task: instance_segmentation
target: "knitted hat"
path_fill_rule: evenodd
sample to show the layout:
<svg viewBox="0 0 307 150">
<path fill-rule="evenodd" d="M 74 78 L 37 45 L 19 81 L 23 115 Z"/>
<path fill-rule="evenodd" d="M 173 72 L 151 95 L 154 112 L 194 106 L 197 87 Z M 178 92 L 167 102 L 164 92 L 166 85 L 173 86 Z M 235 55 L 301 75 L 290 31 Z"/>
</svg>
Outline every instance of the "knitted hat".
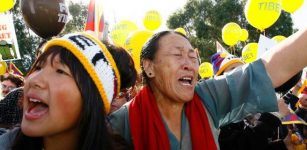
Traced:
<svg viewBox="0 0 307 150">
<path fill-rule="evenodd" d="M 68 34 L 60 38 L 56 38 L 52 39 L 45 44 L 43 48 L 43 52 L 47 50 L 53 46 L 60 46 L 65 48 L 71 52 L 81 63 L 90 76 L 94 82 L 100 94 L 104 104 L 105 109 L 108 113 L 110 109 L 110 104 L 114 97 L 119 93 L 120 89 L 120 76 L 115 62 L 112 56 L 109 52 L 104 44 L 94 37 L 86 33 L 76 33 L 72 34 Z"/>
<path fill-rule="evenodd" d="M 214 74 L 217 76 L 223 73 L 226 68 L 235 63 L 240 63 L 244 64 L 244 62 L 239 58 L 226 52 L 217 52 L 219 53 L 215 53 L 211 58 L 211 62 L 213 65 Z"/>
</svg>

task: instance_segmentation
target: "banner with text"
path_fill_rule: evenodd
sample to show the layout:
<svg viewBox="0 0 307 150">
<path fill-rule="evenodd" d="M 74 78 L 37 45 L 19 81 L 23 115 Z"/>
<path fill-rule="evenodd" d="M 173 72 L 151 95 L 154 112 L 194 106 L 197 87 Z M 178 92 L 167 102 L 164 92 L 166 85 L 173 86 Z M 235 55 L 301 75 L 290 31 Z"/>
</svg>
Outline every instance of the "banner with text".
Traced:
<svg viewBox="0 0 307 150">
<path fill-rule="evenodd" d="M 12 14 L 8 13 L 0 13 L 0 52 L 2 59 L 2 60 L 6 61 L 19 59 L 21 58 L 20 55 L 19 49 L 15 32 L 14 24 L 13 23 L 13 18 Z"/>
</svg>

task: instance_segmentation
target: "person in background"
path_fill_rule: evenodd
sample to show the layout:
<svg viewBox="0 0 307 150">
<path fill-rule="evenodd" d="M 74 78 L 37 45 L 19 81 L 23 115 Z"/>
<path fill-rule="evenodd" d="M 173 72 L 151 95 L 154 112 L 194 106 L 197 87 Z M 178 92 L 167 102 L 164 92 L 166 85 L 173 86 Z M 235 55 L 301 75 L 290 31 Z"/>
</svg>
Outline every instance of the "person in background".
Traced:
<svg viewBox="0 0 307 150">
<path fill-rule="evenodd" d="M 2 97 L 0 101 L 0 131 L 1 129 L 0 135 L 6 132 L 7 130 L 8 129 L 21 122 L 22 110 L 19 104 L 21 95 L 22 97 L 22 90 L 19 89 L 24 85 L 24 79 L 22 76 L 16 75 L 12 73 L 7 73 L 5 74 L 0 76 L 1 83 L 0 84 L 1 97 Z"/>
<path fill-rule="evenodd" d="M 131 90 L 130 92 L 131 89 L 125 89 L 123 90 L 119 93 L 117 97 L 114 98 L 111 103 L 111 108 L 110 113 L 111 113 L 117 110 L 123 105 L 131 99 L 131 92 L 130 94 Z"/>
<path fill-rule="evenodd" d="M 244 65 L 245 63 L 238 57 L 234 55 L 230 54 L 226 52 L 218 52 L 211 56 L 211 62 L 213 66 L 214 74 L 216 76 L 223 75 L 224 73 L 228 73 L 235 69 Z"/>
<path fill-rule="evenodd" d="M 111 108 L 110 113 L 111 113 L 117 110 L 123 106 L 125 104 L 135 97 L 136 94 L 142 86 L 142 85 L 139 78 L 137 77 L 136 83 L 135 86 L 131 87 L 121 90 L 121 91 L 118 95 L 118 96 L 113 99 L 111 103 Z"/>
<path fill-rule="evenodd" d="M 305 121 L 307 122 L 307 89 L 306 87 L 298 97 L 299 98 L 298 102 L 298 106 L 295 112 L 296 112 L 297 115 Z"/>
<path fill-rule="evenodd" d="M 135 92 L 136 88 L 135 89 L 135 84 L 131 85 L 133 86 L 129 86 L 121 90 L 117 96 L 112 100 L 110 108 L 110 113 L 115 111 L 118 109 L 132 98 L 135 96 Z M 130 80 L 135 80 L 133 81 L 137 82 L 137 73 L 135 69 L 126 69 L 127 73 L 125 74 L 129 74 L 129 71 L 131 76 L 125 76 L 125 78 L 123 79 Z M 123 66 L 134 66 L 134 63 L 132 59 L 121 58 L 117 58 L 115 59 L 120 59 L 122 60 L 118 62 L 121 63 L 118 65 Z M 107 45 L 108 45 L 108 49 L 113 49 L 113 51 L 111 51 L 111 53 L 116 50 L 118 51 L 125 52 L 127 51 L 121 47 L 116 47 L 106 42 L 103 43 Z"/>
<path fill-rule="evenodd" d="M 13 73 L 10 73 L 2 75 L 1 79 L 1 83 L 2 95 L 4 97 L 11 91 L 16 88 L 20 87 L 24 85 L 24 78 L 20 76 L 12 74 Z"/>
<path fill-rule="evenodd" d="M 299 96 L 298 106 L 296 110 L 295 111 L 296 114 L 302 119 L 306 122 L 307 122 L 307 88 L 305 88 Z M 302 124 L 298 124 L 297 126 L 300 133 L 300 136 L 301 134 L 304 141 L 305 147 L 307 144 L 307 125 Z"/>
<path fill-rule="evenodd" d="M 27 76 L 24 88 L 23 111 L 23 118 L 20 127 L 14 129 L 0 137 L 0 149 L 30 149 L 34 150 L 49 149 L 126 149 L 124 142 L 110 132 L 106 123 L 106 116 L 110 109 L 110 102 L 121 90 L 134 85 L 136 73 L 134 66 L 128 63 L 120 63 L 124 60 L 132 60 L 129 54 L 124 51 L 115 49 L 109 45 L 104 45 L 97 38 L 85 33 L 76 33 L 74 34 L 68 34 L 60 38 L 56 38 L 52 39 L 45 44 L 43 48 L 43 52 L 33 65 Z"/>
<path fill-rule="evenodd" d="M 21 87 L 13 90 L 5 97 L 0 102 L 0 128 L 3 128 L 3 131 L 11 128 L 21 123 L 22 117 L 22 104 L 21 106 L 23 95 L 23 87 Z M 1 136 L 1 132 L 0 134 Z"/>
</svg>

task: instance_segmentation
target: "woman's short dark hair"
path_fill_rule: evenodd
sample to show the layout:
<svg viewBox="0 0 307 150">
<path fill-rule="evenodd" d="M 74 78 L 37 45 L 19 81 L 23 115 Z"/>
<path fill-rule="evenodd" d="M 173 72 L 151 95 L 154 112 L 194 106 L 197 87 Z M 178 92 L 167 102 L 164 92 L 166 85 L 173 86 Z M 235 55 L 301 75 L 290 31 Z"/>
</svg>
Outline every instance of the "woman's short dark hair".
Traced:
<svg viewBox="0 0 307 150">
<path fill-rule="evenodd" d="M 41 55 L 34 64 L 31 69 L 28 75 L 30 74 L 37 65 L 41 65 L 46 63 L 48 57 L 51 56 L 51 63 L 58 54 L 62 63 L 68 66 L 71 72 L 80 91 L 82 98 L 82 106 L 81 115 L 78 126 L 80 133 L 78 139 L 78 143 L 77 147 L 84 150 L 87 149 L 114 149 L 115 146 L 119 145 L 114 143 L 118 141 L 113 140 L 113 136 L 109 131 L 107 127 L 106 120 L 106 115 L 104 104 L 95 85 L 93 81 L 83 66 L 75 56 L 70 52 L 64 48 L 57 46 L 53 46 L 46 52 Z M 42 138 L 33 137 L 29 137 L 25 135 L 20 131 L 14 143 L 13 149 L 27 149 L 30 147 L 34 149 L 42 149 Z M 127 83 L 132 82 L 127 79 Z M 34 145 L 38 145 L 34 147 Z"/>
<path fill-rule="evenodd" d="M 8 80 L 15 84 L 17 86 L 15 87 L 20 87 L 24 85 L 24 78 L 21 76 L 10 73 L 9 74 L 2 77 L 1 82 Z"/>
<path fill-rule="evenodd" d="M 166 30 L 167 31 L 162 31 L 155 34 L 146 42 L 142 49 L 140 59 L 141 62 L 140 62 L 142 70 L 142 75 L 144 84 L 148 83 L 148 79 L 149 79 L 147 75 L 144 70 L 142 62 L 146 59 L 153 60 L 157 51 L 159 48 L 159 42 L 162 37 L 167 35 L 173 33 L 180 35 L 189 41 L 189 39 L 183 34 L 179 32 Z"/>
<path fill-rule="evenodd" d="M 134 65 L 134 62 L 131 56 L 130 55 L 124 48 L 115 46 L 105 42 L 104 43 L 109 51 L 112 55 L 113 58 L 116 63 L 118 69 L 120 73 L 121 79 L 121 90 L 124 89 L 134 86 L 137 78 L 137 72 Z"/>
</svg>

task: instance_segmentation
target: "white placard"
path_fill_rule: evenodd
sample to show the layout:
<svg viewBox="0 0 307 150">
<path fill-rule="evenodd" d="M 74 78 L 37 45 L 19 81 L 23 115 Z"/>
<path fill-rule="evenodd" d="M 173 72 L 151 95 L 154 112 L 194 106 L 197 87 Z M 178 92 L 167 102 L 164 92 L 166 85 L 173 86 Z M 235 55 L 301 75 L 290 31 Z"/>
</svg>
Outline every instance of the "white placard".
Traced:
<svg viewBox="0 0 307 150">
<path fill-rule="evenodd" d="M 261 34 L 258 42 L 258 48 L 257 59 L 261 57 L 262 55 L 274 46 L 277 45 L 277 42 L 269 38 L 262 35 Z"/>
<path fill-rule="evenodd" d="M 13 22 L 13 18 L 12 14 L 8 13 L 0 13 L 0 54 L 2 55 L 2 59 L 5 61 L 20 59 L 20 57 L 21 59 L 15 31 L 15 30 Z"/>
</svg>

